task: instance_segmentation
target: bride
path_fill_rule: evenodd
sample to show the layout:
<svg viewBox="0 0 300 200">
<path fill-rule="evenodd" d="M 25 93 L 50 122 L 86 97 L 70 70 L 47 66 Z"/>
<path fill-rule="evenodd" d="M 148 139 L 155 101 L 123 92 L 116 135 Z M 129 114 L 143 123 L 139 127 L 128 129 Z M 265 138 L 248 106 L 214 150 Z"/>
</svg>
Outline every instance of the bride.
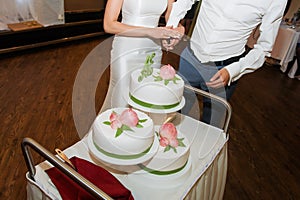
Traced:
<svg viewBox="0 0 300 200">
<path fill-rule="evenodd" d="M 172 4 L 175 0 L 108 0 L 106 6 L 104 18 L 104 30 L 108 33 L 115 34 L 112 46 L 110 68 L 110 82 L 106 98 L 100 112 L 102 112 L 109 108 L 116 107 L 128 107 L 127 100 L 129 89 L 129 76 L 132 71 L 138 68 L 143 68 L 144 63 L 147 56 L 155 52 L 154 63 L 154 67 L 160 67 L 162 54 L 160 42 L 161 39 L 180 38 L 181 36 L 179 32 L 173 29 L 165 27 L 158 27 L 159 19 L 164 12 L 167 20 L 171 11 Z M 122 21 L 118 21 L 121 12 Z"/>
</svg>

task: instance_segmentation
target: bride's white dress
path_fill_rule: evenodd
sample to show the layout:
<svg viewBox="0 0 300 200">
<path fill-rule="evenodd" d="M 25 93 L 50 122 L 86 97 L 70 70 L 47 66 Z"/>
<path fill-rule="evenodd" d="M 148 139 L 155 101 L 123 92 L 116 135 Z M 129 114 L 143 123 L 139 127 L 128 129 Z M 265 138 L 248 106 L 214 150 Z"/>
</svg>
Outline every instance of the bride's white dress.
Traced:
<svg viewBox="0 0 300 200">
<path fill-rule="evenodd" d="M 116 35 L 113 41 L 111 53 L 110 74 L 110 81 L 108 91 L 104 102 L 100 112 L 102 112 L 109 108 L 118 107 L 128 107 L 127 101 L 129 90 L 130 75 L 132 71 L 138 68 L 143 68 L 144 63 L 147 55 L 151 55 L 153 52 L 157 55 L 154 58 L 154 67 L 160 67 L 162 54 L 160 42 L 159 40 L 154 40 L 150 38 L 140 37 L 128 37 Z M 167 7 L 167 0 L 124 0 L 122 7 L 122 23 L 142 27 L 157 27 L 159 22 L 160 17 Z"/>
</svg>

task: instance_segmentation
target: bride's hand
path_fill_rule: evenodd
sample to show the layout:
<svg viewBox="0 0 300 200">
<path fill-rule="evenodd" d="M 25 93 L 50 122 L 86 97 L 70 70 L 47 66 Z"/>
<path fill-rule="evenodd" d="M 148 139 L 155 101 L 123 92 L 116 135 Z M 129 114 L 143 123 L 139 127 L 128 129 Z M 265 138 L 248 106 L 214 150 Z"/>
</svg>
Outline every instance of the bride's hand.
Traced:
<svg viewBox="0 0 300 200">
<path fill-rule="evenodd" d="M 149 31 L 148 35 L 153 38 L 158 39 L 172 39 L 170 38 L 176 39 L 180 39 L 181 37 L 181 33 L 174 29 L 169 28 L 165 27 L 158 27 L 154 28 L 150 31 Z"/>
<path fill-rule="evenodd" d="M 174 28 L 171 29 L 174 30 L 180 33 L 182 37 L 185 33 L 185 27 L 180 24 L 178 27 Z"/>
</svg>

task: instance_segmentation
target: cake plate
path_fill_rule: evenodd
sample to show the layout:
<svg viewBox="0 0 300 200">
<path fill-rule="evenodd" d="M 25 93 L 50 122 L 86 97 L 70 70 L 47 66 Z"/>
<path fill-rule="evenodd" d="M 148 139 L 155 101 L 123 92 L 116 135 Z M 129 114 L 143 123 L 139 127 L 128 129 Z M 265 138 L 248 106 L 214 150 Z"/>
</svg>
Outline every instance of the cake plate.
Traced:
<svg viewBox="0 0 300 200">
<path fill-rule="evenodd" d="M 148 107 L 142 106 L 138 104 L 133 101 L 128 97 L 127 100 L 128 104 L 133 107 L 137 109 L 141 110 L 145 112 L 161 114 L 172 113 L 177 111 L 183 108 L 185 104 L 185 99 L 183 96 L 179 104 L 176 106 L 172 108 L 168 109 L 155 109 Z"/>
<path fill-rule="evenodd" d="M 87 137 L 88 137 L 88 147 L 92 155 L 96 157 L 98 159 L 107 163 L 113 164 L 116 165 L 124 165 L 122 166 L 129 165 L 134 165 L 139 164 L 145 162 L 150 159 L 155 155 L 157 151 L 159 146 L 159 142 L 156 135 L 154 135 L 154 140 L 152 145 L 150 149 L 147 153 L 142 156 L 138 158 L 126 159 L 122 159 L 108 156 L 100 152 L 96 147 L 93 141 L 93 136 L 92 132 L 90 132 Z"/>
<path fill-rule="evenodd" d="M 178 187 L 186 181 L 190 176 L 192 172 L 192 163 L 191 156 L 189 156 L 187 163 L 183 169 L 177 173 L 165 175 L 158 175 L 150 173 L 142 169 L 132 173 L 132 179 L 133 179 L 138 183 L 143 184 L 148 186 L 146 187 L 151 187 L 158 188 L 158 184 L 161 189 L 165 188 L 169 188 L 171 186 L 175 188 Z"/>
</svg>

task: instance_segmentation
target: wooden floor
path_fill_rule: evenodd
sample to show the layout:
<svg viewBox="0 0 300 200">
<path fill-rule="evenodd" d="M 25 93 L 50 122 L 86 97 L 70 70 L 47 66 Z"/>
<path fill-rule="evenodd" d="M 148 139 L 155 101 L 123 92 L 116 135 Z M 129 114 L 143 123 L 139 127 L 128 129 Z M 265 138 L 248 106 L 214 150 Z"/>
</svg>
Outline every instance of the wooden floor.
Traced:
<svg viewBox="0 0 300 200">
<path fill-rule="evenodd" d="M 101 42 L 102 38 L 96 38 L 9 54 L 0 55 L 0 144 L 1 148 L 0 157 L 0 199 L 26 199 L 25 174 L 27 170 L 20 147 L 21 142 L 24 137 L 31 137 L 51 151 L 58 147 L 62 149 L 70 146 L 79 140 L 72 114 L 72 91 L 77 72 L 81 64 L 90 51 Z M 239 85 L 231 101 L 233 109 L 233 114 L 230 125 L 228 177 L 224 196 L 225 200 L 238 199 L 300 199 L 300 81 L 289 78 L 279 70 L 279 66 L 265 66 L 251 75 L 246 75 L 239 81 Z M 108 83 L 108 70 L 98 85 L 95 110 L 100 109 Z M 39 163 L 42 159 L 35 156 L 36 162 Z"/>
</svg>

